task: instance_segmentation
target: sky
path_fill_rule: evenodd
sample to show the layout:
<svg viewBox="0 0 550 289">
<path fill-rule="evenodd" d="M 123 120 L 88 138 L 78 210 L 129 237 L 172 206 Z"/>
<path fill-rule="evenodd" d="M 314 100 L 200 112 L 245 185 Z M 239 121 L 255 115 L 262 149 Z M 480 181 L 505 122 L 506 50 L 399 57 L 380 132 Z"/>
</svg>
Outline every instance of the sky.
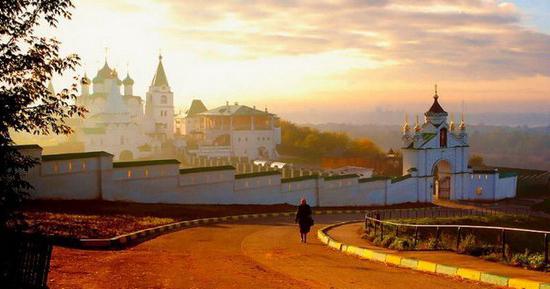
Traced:
<svg viewBox="0 0 550 289">
<path fill-rule="evenodd" d="M 46 32 L 63 42 L 62 53 L 76 52 L 82 59 L 82 67 L 77 73 L 93 77 L 105 60 L 123 76 L 128 72 L 135 81 L 134 92 L 143 97 L 150 83 L 161 53 L 170 85 L 175 95 L 176 106 L 184 110 L 194 98 L 202 99 L 209 108 L 222 105 L 227 101 L 256 106 L 290 118 L 313 111 L 324 120 L 356 123 L 362 112 L 378 110 L 419 111 L 428 109 L 436 82 L 441 102 L 448 111 L 461 112 L 463 102 L 466 111 L 473 113 L 493 112 L 512 113 L 550 113 L 550 0 L 359 0 L 253 1 L 107 0 L 76 0 L 72 20 L 61 22 L 57 30 Z M 69 75 L 55 77 L 54 84 L 58 88 L 67 84 Z"/>
</svg>

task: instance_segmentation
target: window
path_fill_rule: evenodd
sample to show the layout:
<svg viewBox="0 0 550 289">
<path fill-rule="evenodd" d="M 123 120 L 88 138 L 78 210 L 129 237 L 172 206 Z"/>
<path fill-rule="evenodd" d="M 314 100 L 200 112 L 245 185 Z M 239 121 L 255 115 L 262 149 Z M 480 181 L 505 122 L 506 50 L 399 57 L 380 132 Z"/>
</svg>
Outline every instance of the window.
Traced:
<svg viewBox="0 0 550 289">
<path fill-rule="evenodd" d="M 86 162 L 87 161 L 82 161 L 81 165 L 82 169 L 82 170 L 86 170 L 87 165 Z"/>
<path fill-rule="evenodd" d="M 68 171 L 72 171 L 72 161 L 69 161 L 68 164 Z"/>
<path fill-rule="evenodd" d="M 167 102 L 167 96 L 166 95 L 162 95 L 161 98 L 161 104 L 166 104 Z"/>
<path fill-rule="evenodd" d="M 149 172 L 148 169 L 145 169 L 144 174 L 145 177 L 148 177 L 149 176 Z"/>
<path fill-rule="evenodd" d="M 127 172 L 127 177 L 130 178 L 132 177 L 132 172 L 133 171 L 129 170 Z"/>
<path fill-rule="evenodd" d="M 447 147 L 447 130 L 446 128 L 442 128 L 440 131 L 440 147 L 445 148 Z"/>
<path fill-rule="evenodd" d="M 54 173 L 58 173 L 59 171 L 59 167 L 58 163 L 54 163 L 53 165 L 53 169 Z"/>
</svg>

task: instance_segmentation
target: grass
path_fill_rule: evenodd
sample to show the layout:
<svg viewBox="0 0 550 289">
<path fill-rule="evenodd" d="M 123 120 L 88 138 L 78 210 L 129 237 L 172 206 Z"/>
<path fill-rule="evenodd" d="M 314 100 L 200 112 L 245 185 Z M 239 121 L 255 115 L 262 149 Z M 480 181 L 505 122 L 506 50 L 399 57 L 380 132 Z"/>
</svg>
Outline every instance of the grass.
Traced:
<svg viewBox="0 0 550 289">
<path fill-rule="evenodd" d="M 376 245 L 398 250 L 451 250 L 460 253 L 479 257 L 489 261 L 494 261 L 535 270 L 544 270 L 544 236 L 540 234 L 524 232 L 506 231 L 504 257 L 502 252 L 501 231 L 495 230 L 462 228 L 460 241 L 457 249 L 457 228 L 440 228 L 440 236 L 436 239 L 436 228 L 420 228 L 418 232 L 418 241 L 414 247 L 414 228 L 400 228 L 398 237 L 395 233 L 395 228 L 387 226 L 385 230 L 384 240 L 374 235 L 371 229 L 364 237 Z M 548 218 L 500 214 L 488 216 L 470 216 L 435 218 L 401 219 L 395 222 L 402 223 L 432 225 L 472 225 L 487 226 L 510 227 L 539 230 L 548 230 Z"/>
</svg>

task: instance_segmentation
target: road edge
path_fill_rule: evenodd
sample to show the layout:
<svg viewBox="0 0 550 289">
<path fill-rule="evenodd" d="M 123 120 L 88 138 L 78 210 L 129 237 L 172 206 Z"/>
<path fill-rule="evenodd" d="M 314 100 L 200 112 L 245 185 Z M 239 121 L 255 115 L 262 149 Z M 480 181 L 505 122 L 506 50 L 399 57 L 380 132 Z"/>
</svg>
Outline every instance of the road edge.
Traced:
<svg viewBox="0 0 550 289">
<path fill-rule="evenodd" d="M 182 221 L 158 226 L 120 235 L 110 238 L 104 238 L 92 239 L 88 238 L 74 239 L 57 239 L 56 245 L 64 246 L 79 249 L 104 250 L 122 250 L 139 244 L 162 235 L 186 229 L 203 225 L 242 220 L 283 216 L 290 217 L 295 215 L 294 211 L 290 212 L 261 213 L 253 214 L 233 215 L 221 217 L 204 218 Z M 340 214 L 363 214 L 367 212 L 367 208 L 362 210 L 315 210 L 314 215 Z"/>
<path fill-rule="evenodd" d="M 351 245 L 340 242 L 330 237 L 327 232 L 333 228 L 347 224 L 361 222 L 363 221 L 347 221 L 330 225 L 320 229 L 317 232 L 317 238 L 324 244 L 330 248 L 359 258 L 393 265 L 418 271 L 426 272 L 465 279 L 499 286 L 503 286 L 520 289 L 550 289 L 550 283 L 546 283 L 518 278 L 513 278 L 467 268 L 457 267 L 410 258 L 406 258 L 396 255 L 381 252 L 374 250 Z"/>
</svg>

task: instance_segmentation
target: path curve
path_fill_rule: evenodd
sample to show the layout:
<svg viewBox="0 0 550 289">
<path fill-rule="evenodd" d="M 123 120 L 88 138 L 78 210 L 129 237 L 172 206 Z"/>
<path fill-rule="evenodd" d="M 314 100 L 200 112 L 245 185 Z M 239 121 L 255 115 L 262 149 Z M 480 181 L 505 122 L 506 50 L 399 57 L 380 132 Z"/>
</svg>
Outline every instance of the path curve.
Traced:
<svg viewBox="0 0 550 289">
<path fill-rule="evenodd" d="M 123 251 L 90 251 L 55 247 L 53 254 L 48 284 L 52 289 L 61 288 L 219 288 L 361 288 L 378 288 L 383 289 L 402 288 L 413 289 L 436 288 L 489 288 L 487 285 L 394 267 L 358 259 L 329 249 L 320 243 L 315 236 L 316 230 L 328 224 L 347 220 L 360 219 L 361 215 L 330 215 L 316 216 L 316 225 L 312 230 L 308 244 L 301 244 L 294 224 L 286 217 L 247 220 L 229 224 L 215 224 L 192 228 L 165 235 Z"/>
</svg>

